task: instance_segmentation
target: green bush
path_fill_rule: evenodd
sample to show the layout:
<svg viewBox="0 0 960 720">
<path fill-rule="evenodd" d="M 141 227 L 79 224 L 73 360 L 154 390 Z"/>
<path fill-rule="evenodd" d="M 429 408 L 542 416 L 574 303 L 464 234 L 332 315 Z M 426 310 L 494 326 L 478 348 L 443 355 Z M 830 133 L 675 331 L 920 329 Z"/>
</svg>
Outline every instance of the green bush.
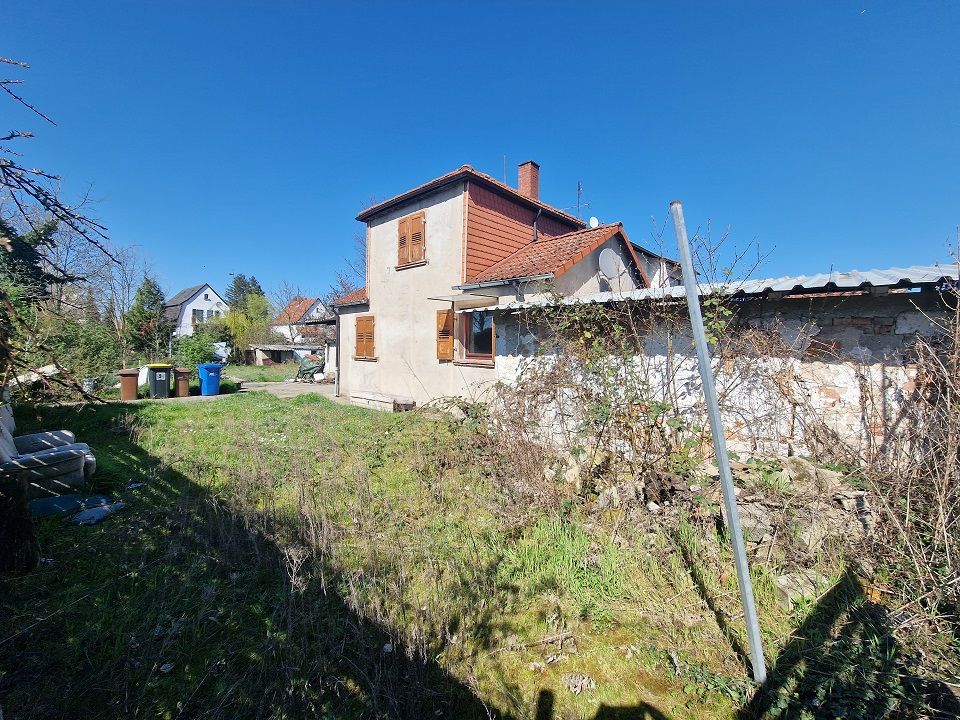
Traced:
<svg viewBox="0 0 960 720">
<path fill-rule="evenodd" d="M 180 338 L 177 342 L 174 354 L 174 360 L 177 365 L 190 368 L 196 371 L 197 365 L 217 360 L 214 350 L 214 341 L 211 334 L 202 329 L 198 329 L 194 334 Z"/>
<path fill-rule="evenodd" d="M 119 370 L 121 362 L 119 344 L 116 338 L 105 325 L 97 322 L 84 322 L 60 318 L 55 324 L 51 324 L 51 333 L 48 340 L 54 358 L 78 379 L 91 378 L 102 378 Z"/>
</svg>

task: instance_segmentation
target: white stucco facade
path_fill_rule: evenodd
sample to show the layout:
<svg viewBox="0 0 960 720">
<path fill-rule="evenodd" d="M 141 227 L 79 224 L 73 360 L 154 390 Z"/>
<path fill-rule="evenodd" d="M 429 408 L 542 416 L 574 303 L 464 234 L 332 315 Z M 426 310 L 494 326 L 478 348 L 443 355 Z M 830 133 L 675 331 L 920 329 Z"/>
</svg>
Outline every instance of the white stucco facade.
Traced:
<svg viewBox="0 0 960 720">
<path fill-rule="evenodd" d="M 191 297 L 179 305 L 179 310 L 175 321 L 174 336 L 179 337 L 192 335 L 196 324 L 225 315 L 229 308 L 224 299 L 209 285 L 205 285 L 193 293 Z"/>
<path fill-rule="evenodd" d="M 394 400 L 424 403 L 440 398 L 456 396 L 479 401 L 503 373 L 497 370 L 501 363 L 512 364 L 518 338 L 508 336 L 509 323 L 500 324 L 495 308 L 522 299 L 530 300 L 554 292 L 571 298 L 613 289 L 625 291 L 637 288 L 640 279 L 622 238 L 615 236 L 578 261 L 573 267 L 552 280 L 505 284 L 464 291 L 454 289 L 462 283 L 466 234 L 464 191 L 462 183 L 447 187 L 396 208 L 368 223 L 367 304 L 340 306 L 340 395 L 358 404 L 387 408 Z M 494 356 L 488 361 L 468 361 L 461 340 L 462 311 L 470 309 L 485 309 L 494 312 Z M 420 211 L 425 214 L 425 262 L 397 268 L 398 224 L 401 218 Z M 439 360 L 437 353 L 437 311 L 452 309 L 457 312 L 454 360 Z M 373 316 L 375 358 L 356 358 L 357 317 Z M 598 268 L 599 253 L 609 246 L 619 257 L 623 273 L 611 282 L 601 277 Z"/>
<path fill-rule="evenodd" d="M 457 184 L 442 189 L 384 215 L 368 225 L 368 305 L 340 308 L 340 393 L 358 404 L 384 405 L 388 398 L 414 401 L 420 404 L 439 397 L 455 395 L 473 396 L 482 393 L 484 386 L 494 381 L 493 367 L 478 367 L 454 361 L 438 361 L 436 347 L 436 311 L 450 308 L 451 302 L 431 299 L 451 296 L 460 279 L 463 256 L 464 216 L 463 185 Z M 425 239 L 425 262 L 397 269 L 398 222 L 401 218 L 419 211 L 424 211 Z M 355 358 L 356 336 L 356 317 L 365 315 L 374 316 L 375 359 Z"/>
</svg>

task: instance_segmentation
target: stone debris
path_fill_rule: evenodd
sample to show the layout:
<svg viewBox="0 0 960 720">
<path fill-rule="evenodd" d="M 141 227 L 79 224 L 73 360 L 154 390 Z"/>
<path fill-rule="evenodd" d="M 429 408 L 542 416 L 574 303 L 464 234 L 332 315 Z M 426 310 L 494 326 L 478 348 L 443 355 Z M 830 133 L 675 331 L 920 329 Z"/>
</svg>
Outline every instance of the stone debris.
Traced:
<svg viewBox="0 0 960 720">
<path fill-rule="evenodd" d="M 574 695 L 578 695 L 587 690 L 592 690 L 596 688 L 596 684 L 595 680 L 586 674 L 574 672 L 564 674 L 561 679 L 562 684 Z"/>
<path fill-rule="evenodd" d="M 843 473 L 818 466 L 809 460 L 797 456 L 745 462 L 730 460 L 735 484 L 734 488 L 748 551 L 755 558 L 766 560 L 776 551 L 789 557 L 791 552 L 814 554 L 832 538 L 842 539 L 846 544 L 860 542 L 874 531 L 875 517 L 869 505 L 867 492 L 850 488 Z M 643 476 L 634 475 L 625 460 L 603 451 L 577 459 L 572 452 L 563 457 L 561 466 L 545 472 L 548 476 L 571 483 L 587 492 L 596 492 L 593 509 L 596 513 L 622 509 L 635 519 L 645 512 L 651 515 L 674 514 L 686 505 L 692 505 L 694 515 L 704 519 L 719 511 L 719 519 L 727 525 L 726 511 L 715 465 L 709 459 L 689 475 L 653 471 Z"/>
<path fill-rule="evenodd" d="M 790 610 L 795 602 L 802 599 L 815 599 L 819 593 L 820 589 L 828 585 L 829 579 L 815 570 L 801 570 L 778 577 L 775 582 L 779 602 L 784 609 Z"/>
<path fill-rule="evenodd" d="M 798 494 L 813 495 L 830 494 L 842 488 L 843 474 L 836 471 L 818 467 L 809 461 L 798 457 L 789 457 L 782 462 L 793 493 Z"/>
</svg>

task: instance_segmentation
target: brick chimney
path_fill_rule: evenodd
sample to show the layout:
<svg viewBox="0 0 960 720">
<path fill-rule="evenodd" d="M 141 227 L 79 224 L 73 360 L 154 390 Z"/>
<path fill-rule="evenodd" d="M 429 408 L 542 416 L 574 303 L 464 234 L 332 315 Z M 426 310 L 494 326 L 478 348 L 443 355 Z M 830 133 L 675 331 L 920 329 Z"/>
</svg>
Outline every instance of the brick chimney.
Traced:
<svg viewBox="0 0 960 720">
<path fill-rule="evenodd" d="M 535 200 L 539 200 L 539 165 L 533 161 L 528 161 L 519 165 L 518 170 L 518 191 L 523 195 Z"/>
</svg>

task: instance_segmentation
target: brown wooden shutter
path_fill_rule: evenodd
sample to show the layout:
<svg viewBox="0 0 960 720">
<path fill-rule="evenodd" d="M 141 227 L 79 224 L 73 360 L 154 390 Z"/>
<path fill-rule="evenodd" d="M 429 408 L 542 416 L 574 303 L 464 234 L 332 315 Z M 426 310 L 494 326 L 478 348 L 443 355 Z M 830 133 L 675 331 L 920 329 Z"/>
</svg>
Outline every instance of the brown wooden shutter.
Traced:
<svg viewBox="0 0 960 720">
<path fill-rule="evenodd" d="M 425 254 L 424 212 L 420 212 L 410 217 L 408 226 L 409 232 L 409 241 L 410 245 L 409 258 L 409 262 L 419 262 L 424 260 Z"/>
<path fill-rule="evenodd" d="M 366 318 L 362 317 L 357 317 L 355 321 L 355 357 L 364 357 L 365 347 L 365 340 L 366 334 L 365 325 Z"/>
<path fill-rule="evenodd" d="M 437 356 L 439 360 L 454 360 L 454 312 L 451 308 L 450 310 L 442 310 L 437 312 Z"/>
<path fill-rule="evenodd" d="M 375 358 L 374 333 L 374 316 L 363 316 L 356 318 L 355 356 L 359 358 Z"/>
<path fill-rule="evenodd" d="M 399 221 L 398 228 L 398 266 L 402 266 L 410 263 L 410 227 L 409 218 L 404 218 Z"/>
</svg>

